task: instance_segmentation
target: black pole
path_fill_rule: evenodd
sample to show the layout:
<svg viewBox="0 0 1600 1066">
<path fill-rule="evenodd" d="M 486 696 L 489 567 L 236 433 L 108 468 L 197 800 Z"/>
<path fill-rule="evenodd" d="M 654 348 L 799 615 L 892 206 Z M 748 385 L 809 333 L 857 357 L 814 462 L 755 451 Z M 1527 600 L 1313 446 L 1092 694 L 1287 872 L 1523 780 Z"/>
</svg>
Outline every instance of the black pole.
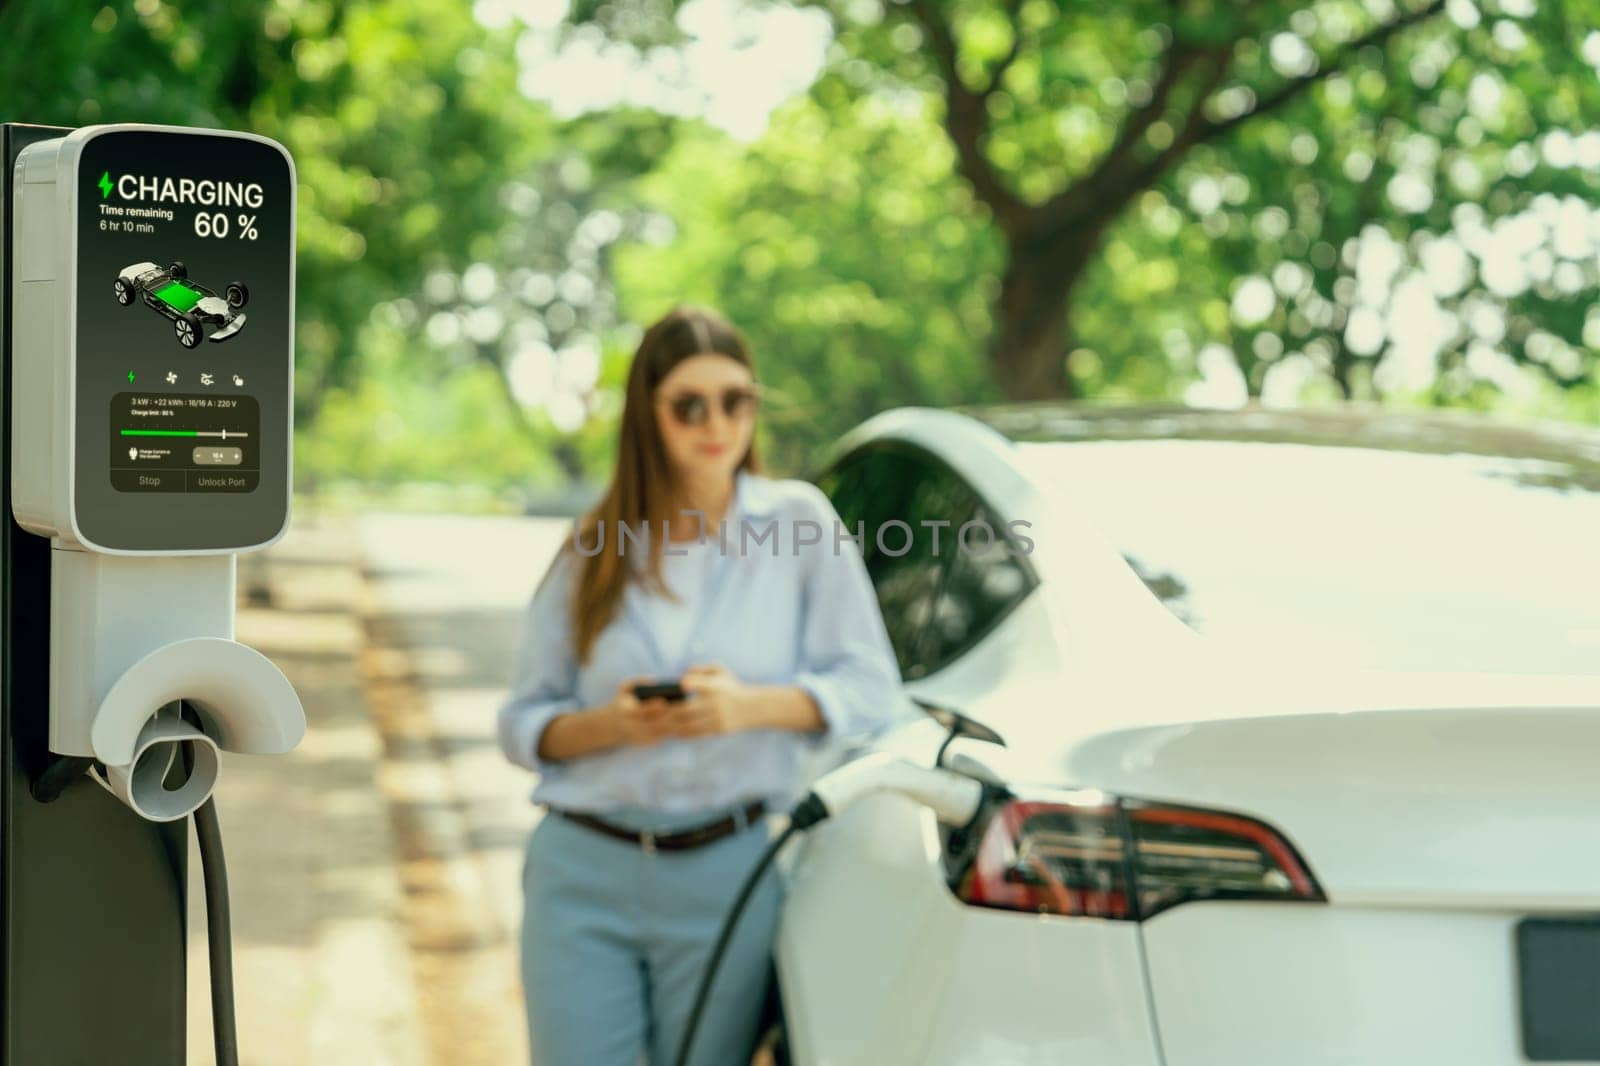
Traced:
<svg viewBox="0 0 1600 1066">
<path fill-rule="evenodd" d="M 147 822 L 48 751 L 50 542 L 17 527 L 11 512 L 12 349 L 11 345 L 12 171 L 17 155 L 29 144 L 70 132 L 63 128 L 5 124 L 0 126 L 4 159 L 0 291 L 3 423 L 0 427 L 0 501 L 0 598 L 3 602 L 3 655 L 0 659 L 0 885 L 0 1008 L 0 1066 L 100 1066 L 107 1063 L 180 1066 L 185 1062 L 187 819 L 161 824 Z"/>
</svg>

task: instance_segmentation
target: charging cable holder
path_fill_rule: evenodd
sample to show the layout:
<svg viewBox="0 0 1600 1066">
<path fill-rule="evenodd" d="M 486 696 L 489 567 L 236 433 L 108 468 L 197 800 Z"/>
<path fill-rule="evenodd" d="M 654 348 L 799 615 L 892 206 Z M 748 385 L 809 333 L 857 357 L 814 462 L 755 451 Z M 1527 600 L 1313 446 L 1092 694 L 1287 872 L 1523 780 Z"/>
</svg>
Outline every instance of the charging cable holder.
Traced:
<svg viewBox="0 0 1600 1066">
<path fill-rule="evenodd" d="M 130 557 L 59 547 L 52 550 L 50 749 L 59 755 L 92 758 L 106 767 L 96 780 L 143 817 L 163 822 L 185 817 L 209 799 L 219 771 L 219 751 L 272 754 L 290 751 L 305 733 L 305 714 L 296 692 L 276 666 L 258 651 L 233 640 L 236 555 Z M 189 774 L 174 790 L 166 787 L 167 774 L 187 747 Z M 181 700 L 196 712 L 199 728 L 167 709 Z"/>
</svg>

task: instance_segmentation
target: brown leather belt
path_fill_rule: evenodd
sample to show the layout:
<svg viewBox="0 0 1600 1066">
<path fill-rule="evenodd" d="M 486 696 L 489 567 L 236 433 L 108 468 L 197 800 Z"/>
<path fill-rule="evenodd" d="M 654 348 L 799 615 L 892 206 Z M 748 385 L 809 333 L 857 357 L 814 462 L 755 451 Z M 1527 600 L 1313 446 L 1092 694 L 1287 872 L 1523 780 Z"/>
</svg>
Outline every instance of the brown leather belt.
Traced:
<svg viewBox="0 0 1600 1066">
<path fill-rule="evenodd" d="M 685 850 L 703 846 L 736 832 L 740 827 L 738 819 L 731 815 L 712 823 L 664 834 L 622 828 L 594 815 L 552 807 L 550 811 L 576 823 L 606 835 L 636 844 L 648 853 L 658 850 Z M 765 801 L 755 800 L 743 807 L 745 825 L 754 824 L 766 812 Z"/>
</svg>

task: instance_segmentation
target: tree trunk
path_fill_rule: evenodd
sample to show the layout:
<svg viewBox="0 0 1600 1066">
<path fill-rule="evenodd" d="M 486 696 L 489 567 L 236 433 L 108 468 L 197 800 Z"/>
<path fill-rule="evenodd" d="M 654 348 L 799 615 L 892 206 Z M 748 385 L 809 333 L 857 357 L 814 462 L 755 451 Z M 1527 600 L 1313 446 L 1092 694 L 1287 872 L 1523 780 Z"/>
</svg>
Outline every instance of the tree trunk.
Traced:
<svg viewBox="0 0 1600 1066">
<path fill-rule="evenodd" d="M 1069 399 L 1075 394 L 1065 363 L 1070 341 L 1069 316 L 1072 292 L 1083 276 L 1095 243 L 1092 236 L 1082 234 L 1070 239 L 1045 242 L 1045 247 L 1012 245 L 1007 258 L 997 309 L 997 326 L 990 352 L 991 364 L 1006 398 L 1013 401 Z"/>
<path fill-rule="evenodd" d="M 1354 399 L 1351 378 L 1351 372 L 1357 359 L 1345 343 L 1342 330 L 1332 337 L 1335 349 L 1331 362 L 1331 377 L 1340 391 L 1343 400 L 1348 401 Z"/>
</svg>

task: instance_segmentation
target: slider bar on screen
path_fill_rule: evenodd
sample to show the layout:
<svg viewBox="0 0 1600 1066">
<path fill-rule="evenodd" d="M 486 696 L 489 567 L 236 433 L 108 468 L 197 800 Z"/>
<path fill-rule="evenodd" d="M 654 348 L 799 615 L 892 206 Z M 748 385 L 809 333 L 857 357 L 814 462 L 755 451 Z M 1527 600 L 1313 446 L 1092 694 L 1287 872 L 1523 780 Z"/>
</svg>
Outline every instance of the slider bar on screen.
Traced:
<svg viewBox="0 0 1600 1066">
<path fill-rule="evenodd" d="M 231 431 L 227 430 L 215 431 L 175 430 L 136 430 L 124 429 L 119 432 L 124 436 L 163 437 L 217 437 L 222 439 L 233 438 L 247 438 L 249 433 L 242 431 Z"/>
</svg>

